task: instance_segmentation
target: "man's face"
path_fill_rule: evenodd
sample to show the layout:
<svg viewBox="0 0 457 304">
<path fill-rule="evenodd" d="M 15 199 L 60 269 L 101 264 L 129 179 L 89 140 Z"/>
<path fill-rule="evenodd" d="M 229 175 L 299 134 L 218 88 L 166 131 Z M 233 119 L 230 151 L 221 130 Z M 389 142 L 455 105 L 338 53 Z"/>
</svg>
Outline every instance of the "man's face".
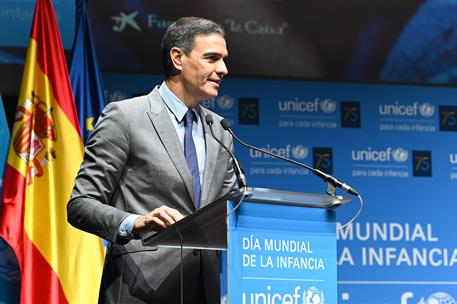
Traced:
<svg viewBox="0 0 457 304">
<path fill-rule="evenodd" d="M 220 34 L 211 34 L 209 35 L 200 35 L 196 37 L 194 47 L 188 55 L 182 54 L 182 63 L 181 76 L 184 95 L 191 106 L 195 106 L 202 101 L 218 96 L 218 91 L 223 77 L 229 73 L 226 66 L 224 60 L 228 55 L 225 39 Z"/>
</svg>

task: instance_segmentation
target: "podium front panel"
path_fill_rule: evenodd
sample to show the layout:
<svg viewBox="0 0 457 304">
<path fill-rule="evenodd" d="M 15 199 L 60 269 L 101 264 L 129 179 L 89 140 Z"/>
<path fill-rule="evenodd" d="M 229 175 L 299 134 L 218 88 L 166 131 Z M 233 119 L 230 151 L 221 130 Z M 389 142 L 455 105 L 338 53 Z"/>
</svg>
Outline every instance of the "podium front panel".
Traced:
<svg viewBox="0 0 457 304">
<path fill-rule="evenodd" d="M 228 249 L 222 263 L 227 263 L 221 275 L 221 285 L 222 302 L 246 304 L 265 303 L 337 303 L 337 278 L 335 224 L 335 213 L 330 210 L 297 206 L 243 202 L 239 208 L 229 216 L 227 234 Z M 233 210 L 234 204 L 229 201 L 227 210 Z"/>
</svg>

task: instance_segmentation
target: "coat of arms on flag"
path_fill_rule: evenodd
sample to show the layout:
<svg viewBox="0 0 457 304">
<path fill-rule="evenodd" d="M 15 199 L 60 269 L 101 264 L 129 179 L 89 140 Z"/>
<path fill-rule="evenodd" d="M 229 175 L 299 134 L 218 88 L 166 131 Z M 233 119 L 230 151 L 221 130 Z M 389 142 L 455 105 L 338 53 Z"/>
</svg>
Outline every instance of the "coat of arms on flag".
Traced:
<svg viewBox="0 0 457 304">
<path fill-rule="evenodd" d="M 16 154 L 23 160 L 29 164 L 27 178 L 27 184 L 31 184 L 35 176 L 39 177 L 43 175 L 44 169 L 48 162 L 56 158 L 56 153 L 54 147 L 45 147 L 56 141 L 56 131 L 53 123 L 52 108 L 44 102 L 33 91 L 31 99 L 27 99 L 22 106 L 18 106 L 17 114 L 15 120 L 15 124 L 19 124 L 16 129 L 18 130 L 13 139 L 13 147 Z"/>
</svg>

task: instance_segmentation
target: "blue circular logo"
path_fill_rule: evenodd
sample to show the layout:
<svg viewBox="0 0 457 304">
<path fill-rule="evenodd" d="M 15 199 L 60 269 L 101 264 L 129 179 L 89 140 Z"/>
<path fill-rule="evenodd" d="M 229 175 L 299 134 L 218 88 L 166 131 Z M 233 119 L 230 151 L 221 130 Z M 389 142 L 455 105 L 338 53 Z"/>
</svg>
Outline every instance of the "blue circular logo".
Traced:
<svg viewBox="0 0 457 304">
<path fill-rule="evenodd" d="M 419 106 L 419 111 L 422 116 L 426 117 L 430 117 L 434 114 L 435 110 L 434 105 L 428 103 L 424 103 Z"/>
<path fill-rule="evenodd" d="M 296 145 L 292 150 L 292 155 L 297 159 L 305 159 L 308 155 L 308 148 L 302 145 Z"/>
<path fill-rule="evenodd" d="M 303 304 L 324 304 L 324 295 L 323 291 L 318 288 L 313 286 L 314 287 L 309 287 L 308 289 L 304 291 L 303 296 Z"/>
<path fill-rule="evenodd" d="M 408 153 L 405 149 L 399 148 L 397 148 L 392 151 L 392 153 L 393 159 L 397 162 L 401 163 L 405 162 L 408 158 Z"/>
<path fill-rule="evenodd" d="M 224 110 L 228 110 L 232 108 L 234 103 L 233 98 L 227 95 L 223 95 L 217 98 L 217 104 L 220 108 Z"/>
<path fill-rule="evenodd" d="M 325 99 L 320 101 L 320 106 L 321 110 L 325 113 L 331 113 L 335 112 L 336 108 L 336 101 L 335 101 L 331 99 Z"/>
<path fill-rule="evenodd" d="M 453 297 L 446 293 L 442 292 L 436 292 L 429 296 L 426 301 L 426 304 L 457 304 L 456 300 Z"/>
</svg>

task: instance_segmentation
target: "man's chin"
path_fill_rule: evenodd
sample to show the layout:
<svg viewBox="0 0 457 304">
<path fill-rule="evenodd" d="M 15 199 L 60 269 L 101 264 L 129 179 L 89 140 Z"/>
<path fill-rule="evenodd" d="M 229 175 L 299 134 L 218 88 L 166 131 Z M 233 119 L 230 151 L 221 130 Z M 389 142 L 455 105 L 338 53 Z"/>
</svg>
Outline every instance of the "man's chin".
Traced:
<svg viewBox="0 0 457 304">
<path fill-rule="evenodd" d="M 211 90 L 206 92 L 207 97 L 206 100 L 208 100 L 214 98 L 218 96 L 218 90 Z"/>
</svg>

